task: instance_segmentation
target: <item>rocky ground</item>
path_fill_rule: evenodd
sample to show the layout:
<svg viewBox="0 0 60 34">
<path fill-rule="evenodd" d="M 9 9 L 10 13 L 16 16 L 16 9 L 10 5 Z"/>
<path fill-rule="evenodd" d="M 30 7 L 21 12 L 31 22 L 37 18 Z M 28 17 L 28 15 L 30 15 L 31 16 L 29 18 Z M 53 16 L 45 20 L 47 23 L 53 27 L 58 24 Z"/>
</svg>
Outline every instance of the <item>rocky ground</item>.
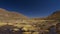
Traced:
<svg viewBox="0 0 60 34">
<path fill-rule="evenodd" d="M 42 34 L 43 33 L 48 34 L 50 27 L 54 25 L 55 27 L 56 25 L 56 24 L 60 22 L 60 15 L 59 17 L 60 11 L 55 12 L 52 14 L 44 18 L 29 18 L 24 15 L 21 14 L 16 12 L 10 12 L 7 10 L 0 8 L 0 34 L 3 34 L 5 33 L 8 34 L 6 33 L 11 34 L 18 34 L 16 33 L 20 34 L 21 33 L 22 34 L 22 31 L 24 31 L 24 34 L 28 34 L 29 33 L 30 34 L 34 33 L 32 34 L 38 34 L 38 33 Z M 23 29 L 20 29 L 21 28 Z M 10 32 L 10 30 L 11 30 L 11 31 Z M 26 33 L 26 32 L 27 32 L 28 33 Z M 2 33 L 2 32 L 3 32 L 3 33 Z"/>
</svg>

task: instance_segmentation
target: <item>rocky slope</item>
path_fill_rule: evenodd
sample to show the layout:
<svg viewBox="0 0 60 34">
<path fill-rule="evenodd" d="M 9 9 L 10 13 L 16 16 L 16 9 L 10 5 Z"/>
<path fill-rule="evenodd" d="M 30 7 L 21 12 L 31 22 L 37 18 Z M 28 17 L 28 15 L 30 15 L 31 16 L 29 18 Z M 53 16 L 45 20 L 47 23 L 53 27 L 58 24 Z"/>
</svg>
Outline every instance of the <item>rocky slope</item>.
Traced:
<svg viewBox="0 0 60 34">
<path fill-rule="evenodd" d="M 33 18 L 30 20 L 34 23 L 36 23 L 35 26 L 36 24 L 37 26 L 42 25 L 45 25 L 43 27 L 47 28 L 48 27 L 53 25 L 57 25 L 55 24 L 58 23 L 60 19 L 60 11 L 55 11 L 57 12 L 54 12 L 50 15 L 44 18 Z M 38 25 L 37 25 L 38 24 L 40 24 Z"/>
<path fill-rule="evenodd" d="M 23 20 L 27 20 L 27 17 L 19 13 L 15 12 L 11 12 L 4 9 L 0 8 L 0 22 L 11 22 L 12 23 L 17 22 L 21 22 L 19 21 L 23 22 Z"/>
<path fill-rule="evenodd" d="M 59 20 L 60 18 L 60 11 L 55 11 L 57 12 L 54 12 L 45 19 L 48 19 L 55 20 Z"/>
<path fill-rule="evenodd" d="M 39 28 L 42 27 L 42 28 L 47 29 L 47 27 L 48 27 L 54 24 L 55 25 L 57 22 L 55 21 L 56 19 L 60 19 L 60 11 L 57 11 L 47 17 L 44 18 L 31 18 L 31 19 L 28 19 L 29 18 L 19 13 L 16 12 L 11 12 L 4 9 L 3 9 L 0 8 L 0 22 L 3 22 L 4 23 L 3 26 L 5 23 L 9 23 L 12 24 L 13 26 L 22 27 L 24 26 L 25 28 L 27 28 L 31 30 L 32 28 L 36 30 L 37 29 L 38 30 L 38 26 Z M 27 22 L 27 26 L 25 22 Z M 2 25 L 2 23 L 0 23 L 0 25 Z M 18 24 L 14 24 L 14 23 L 18 23 Z M 23 23 L 23 24 L 20 24 L 20 23 Z M 37 28 L 35 29 L 35 28 Z M 13 23 L 13 24 L 12 23 Z M 35 27 L 35 28 L 34 28 Z"/>
</svg>

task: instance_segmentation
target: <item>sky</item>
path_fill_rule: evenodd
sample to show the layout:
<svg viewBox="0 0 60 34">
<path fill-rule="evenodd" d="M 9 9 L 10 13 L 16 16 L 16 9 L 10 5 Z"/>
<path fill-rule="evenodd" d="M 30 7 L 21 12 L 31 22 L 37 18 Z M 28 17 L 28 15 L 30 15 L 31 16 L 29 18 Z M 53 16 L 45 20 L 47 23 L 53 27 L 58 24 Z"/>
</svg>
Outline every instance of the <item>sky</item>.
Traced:
<svg viewBox="0 0 60 34">
<path fill-rule="evenodd" d="M 43 17 L 47 16 L 51 14 L 55 11 L 60 10 L 60 0 L 0 0 L 0 8 L 3 8 L 10 11 L 13 11 L 21 13 L 24 15 L 28 16 L 29 17 Z"/>
</svg>

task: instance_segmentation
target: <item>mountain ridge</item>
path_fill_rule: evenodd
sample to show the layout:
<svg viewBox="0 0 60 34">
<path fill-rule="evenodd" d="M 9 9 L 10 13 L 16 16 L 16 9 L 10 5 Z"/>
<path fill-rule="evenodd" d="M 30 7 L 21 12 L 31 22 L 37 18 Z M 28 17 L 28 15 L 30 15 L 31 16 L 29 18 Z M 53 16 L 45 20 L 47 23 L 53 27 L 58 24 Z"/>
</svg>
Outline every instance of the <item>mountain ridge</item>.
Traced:
<svg viewBox="0 0 60 34">
<path fill-rule="evenodd" d="M 46 18 L 48 19 L 52 19 L 56 20 L 60 19 L 60 11 L 56 11 L 54 12 L 50 15 Z"/>
<path fill-rule="evenodd" d="M 32 18 L 30 19 L 39 20 L 56 20 L 60 19 L 60 11 L 56 11 L 51 14 L 45 17 L 41 18 Z"/>
<path fill-rule="evenodd" d="M 7 10 L 0 8 L 0 22 L 8 22 L 17 21 L 21 20 L 19 21 L 23 20 L 21 21 L 26 20 L 29 18 L 26 16 L 24 16 L 24 15 L 17 12 L 11 12 Z"/>
</svg>

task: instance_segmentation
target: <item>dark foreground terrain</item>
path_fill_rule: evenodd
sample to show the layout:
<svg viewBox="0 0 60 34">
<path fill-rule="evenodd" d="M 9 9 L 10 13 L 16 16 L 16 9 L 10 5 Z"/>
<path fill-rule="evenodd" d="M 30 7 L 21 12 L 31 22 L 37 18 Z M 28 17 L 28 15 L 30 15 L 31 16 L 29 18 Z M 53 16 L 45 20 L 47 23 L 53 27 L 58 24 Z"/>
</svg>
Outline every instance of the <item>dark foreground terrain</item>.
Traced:
<svg viewBox="0 0 60 34">
<path fill-rule="evenodd" d="M 0 27 L 0 34 L 60 34 L 60 23 L 57 23 L 55 27 L 54 25 L 47 29 L 48 31 L 48 32 L 41 30 L 38 32 L 32 31 L 34 30 L 30 31 L 28 31 L 30 30 L 26 31 L 22 29 L 24 27 L 18 28 L 11 25 L 7 25 L 3 26 Z M 14 31 L 14 29 L 15 29 L 15 30 Z"/>
</svg>

